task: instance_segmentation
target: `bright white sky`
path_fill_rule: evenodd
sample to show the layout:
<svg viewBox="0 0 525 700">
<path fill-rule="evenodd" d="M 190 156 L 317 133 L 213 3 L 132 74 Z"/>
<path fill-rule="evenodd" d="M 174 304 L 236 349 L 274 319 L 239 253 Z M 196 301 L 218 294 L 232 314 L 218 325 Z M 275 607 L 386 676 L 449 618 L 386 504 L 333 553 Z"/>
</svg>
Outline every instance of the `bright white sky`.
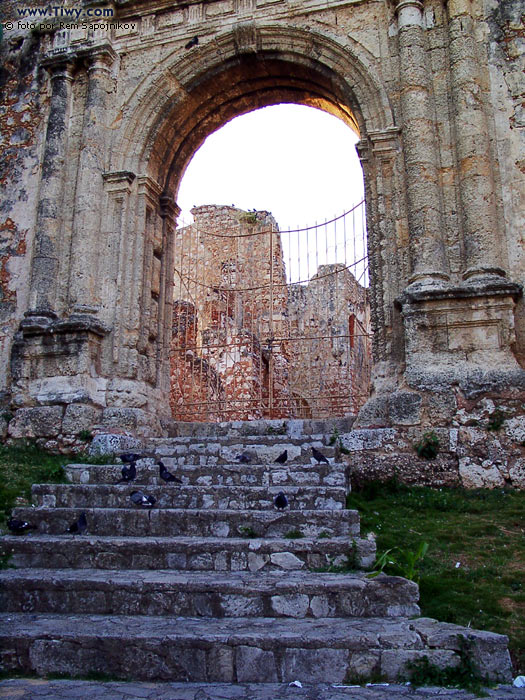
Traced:
<svg viewBox="0 0 525 700">
<path fill-rule="evenodd" d="M 357 135 L 339 119 L 318 109 L 292 104 L 282 104 L 257 110 L 234 119 L 209 136 L 190 162 L 180 186 L 177 201 L 182 210 L 178 225 L 192 222 L 190 210 L 193 206 L 205 204 L 233 205 L 246 210 L 268 210 L 274 215 L 281 231 L 313 225 L 342 214 L 363 199 L 363 175 L 355 148 Z M 363 222 L 360 217 L 355 223 L 357 243 L 347 241 L 348 250 L 342 255 L 342 232 L 332 233 L 331 253 L 324 253 L 325 243 L 318 240 L 314 245 L 319 249 L 314 254 L 311 239 L 309 245 L 311 261 L 307 270 L 302 270 L 299 277 L 314 275 L 318 264 L 338 261 L 347 263 L 363 255 Z M 299 238 L 295 252 L 291 233 L 289 245 L 283 237 L 284 259 L 299 257 Z"/>
</svg>

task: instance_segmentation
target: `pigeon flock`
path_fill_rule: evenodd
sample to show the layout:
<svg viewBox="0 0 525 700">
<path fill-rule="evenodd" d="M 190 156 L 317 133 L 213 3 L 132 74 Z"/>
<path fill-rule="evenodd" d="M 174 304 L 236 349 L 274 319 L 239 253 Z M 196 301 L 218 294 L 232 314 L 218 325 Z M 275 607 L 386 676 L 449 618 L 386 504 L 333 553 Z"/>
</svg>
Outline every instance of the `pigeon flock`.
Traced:
<svg viewBox="0 0 525 700">
<path fill-rule="evenodd" d="M 136 462 L 146 455 L 135 453 L 124 453 L 120 455 L 120 459 L 123 464 L 121 471 L 122 475 L 117 484 L 133 482 L 136 478 L 137 474 Z M 141 490 L 133 490 L 129 497 L 133 505 L 145 509 L 150 509 L 156 504 L 156 498 L 145 493 Z M 36 530 L 38 527 L 26 521 L 11 517 L 7 522 L 8 529 L 14 534 L 23 534 L 32 529 Z M 82 512 L 79 516 L 66 530 L 66 534 L 83 534 L 88 526 L 86 513 Z M 155 463 L 159 468 L 159 478 L 165 482 L 182 484 L 182 480 L 170 472 L 160 459 Z M 274 507 L 278 510 L 285 510 L 289 505 L 289 500 L 284 492 L 280 491 L 273 500 Z M 234 458 L 241 464 L 249 464 L 258 458 L 255 453 L 243 452 Z M 312 446 L 312 457 L 319 463 L 330 463 L 322 452 Z M 273 462 L 282 465 L 288 461 L 288 451 L 286 448 Z"/>
</svg>

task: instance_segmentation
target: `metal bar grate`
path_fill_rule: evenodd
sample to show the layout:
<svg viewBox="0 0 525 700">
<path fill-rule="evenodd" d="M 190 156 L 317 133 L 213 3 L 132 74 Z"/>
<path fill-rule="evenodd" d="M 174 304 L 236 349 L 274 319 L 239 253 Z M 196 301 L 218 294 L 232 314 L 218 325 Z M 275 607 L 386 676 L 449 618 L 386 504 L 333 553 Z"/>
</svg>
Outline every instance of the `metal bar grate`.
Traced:
<svg viewBox="0 0 525 700">
<path fill-rule="evenodd" d="M 326 418 L 355 413 L 368 397 L 371 361 L 371 341 L 364 201 L 342 215 L 311 227 L 282 231 L 268 212 L 244 212 L 234 208 L 209 206 L 194 209 L 195 222 L 177 229 L 176 236 L 173 337 L 171 351 L 171 403 L 174 419 L 189 421 L 249 420 L 259 418 Z"/>
</svg>

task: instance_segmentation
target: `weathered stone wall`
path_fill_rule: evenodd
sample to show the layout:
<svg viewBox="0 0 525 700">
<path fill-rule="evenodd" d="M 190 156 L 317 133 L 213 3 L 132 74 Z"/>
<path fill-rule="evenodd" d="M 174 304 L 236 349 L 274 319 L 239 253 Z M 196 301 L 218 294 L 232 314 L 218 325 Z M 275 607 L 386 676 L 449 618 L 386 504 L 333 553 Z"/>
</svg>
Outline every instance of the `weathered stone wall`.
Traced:
<svg viewBox="0 0 525 700">
<path fill-rule="evenodd" d="M 331 111 L 357 131 L 365 179 L 370 260 L 370 308 L 374 332 L 372 397 L 359 411 L 359 426 L 406 426 L 406 406 L 417 407 L 421 427 L 449 427 L 462 405 L 491 400 L 497 408 L 513 401 L 520 412 L 525 388 L 523 367 L 525 340 L 523 234 L 524 223 L 523 12 L 521 0 L 334 0 L 328 6 L 312 1 L 216 0 L 175 5 L 159 0 L 125 0 L 111 6 L 114 23 L 94 25 L 86 13 L 97 6 L 87 1 L 67 3 L 85 13 L 76 27 L 60 27 L 61 17 L 27 30 L 17 24 L 18 1 L 8 0 L 1 7 L 4 20 L 14 20 L 0 47 L 4 91 L 1 115 L 3 132 L 0 261 L 1 314 L 0 375 L 3 402 L 15 416 L 9 431 L 15 436 L 29 420 L 33 433 L 50 427 L 60 436 L 70 407 L 95 417 L 92 428 L 161 433 L 170 417 L 170 345 L 172 326 L 174 260 L 180 252 L 173 234 L 178 186 L 189 159 L 209 134 L 238 114 L 277 102 L 296 102 Z"/>
<path fill-rule="evenodd" d="M 266 418 L 341 416 L 358 410 L 368 397 L 371 365 L 370 312 L 366 292 L 343 264 L 321 265 L 307 284 L 290 284 L 287 279 L 283 246 L 277 223 L 268 212 L 246 212 L 232 207 L 211 205 L 193 208 L 195 224 L 176 230 L 178 256 L 175 263 L 173 333 L 171 356 L 171 405 L 175 420 L 250 420 Z"/>
</svg>

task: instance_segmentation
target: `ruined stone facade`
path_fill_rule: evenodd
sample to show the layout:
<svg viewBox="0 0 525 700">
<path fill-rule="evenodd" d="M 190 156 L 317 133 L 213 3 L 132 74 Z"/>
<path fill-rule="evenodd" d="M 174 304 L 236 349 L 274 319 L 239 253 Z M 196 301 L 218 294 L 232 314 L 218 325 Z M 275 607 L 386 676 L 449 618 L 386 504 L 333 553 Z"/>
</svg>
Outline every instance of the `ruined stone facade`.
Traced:
<svg viewBox="0 0 525 700">
<path fill-rule="evenodd" d="M 170 0 L 119 0 L 110 6 L 113 22 L 93 24 L 95 4 L 87 0 L 68 3 L 84 13 L 76 26 L 60 27 L 60 16 L 32 28 L 17 17 L 18 2 L 5 0 L 1 10 L 8 27 L 1 42 L 3 103 L 0 118 L 3 130 L 0 278 L 1 303 L 0 384 L 11 436 L 29 433 L 61 442 L 83 429 L 124 430 L 140 434 L 166 432 L 170 421 L 170 350 L 173 310 L 173 268 L 177 253 L 174 226 L 178 185 L 190 158 L 208 135 L 233 117 L 265 105 L 289 101 L 333 112 L 359 133 L 359 150 L 365 178 L 371 278 L 370 304 L 374 343 L 371 397 L 361 409 L 356 423 L 362 427 L 390 427 L 403 435 L 407 426 L 448 428 L 491 405 L 512 420 L 523 417 L 525 340 L 523 232 L 525 228 L 523 72 L 523 8 L 520 0 L 332 0 L 329 4 L 310 0 L 218 0 L 175 3 Z M 513 442 L 507 463 L 521 458 L 522 445 Z"/>
<path fill-rule="evenodd" d="M 187 421 L 338 417 L 357 412 L 369 396 L 371 357 L 370 311 L 366 292 L 344 264 L 320 265 L 309 281 L 291 284 L 287 276 L 282 238 L 276 221 L 266 212 L 246 212 L 229 206 L 202 206 L 192 209 L 195 224 L 176 230 L 176 249 L 180 252 L 175 261 L 173 331 L 171 351 L 171 405 L 174 419 Z M 306 258 L 306 238 L 304 234 L 303 250 Z"/>
</svg>

